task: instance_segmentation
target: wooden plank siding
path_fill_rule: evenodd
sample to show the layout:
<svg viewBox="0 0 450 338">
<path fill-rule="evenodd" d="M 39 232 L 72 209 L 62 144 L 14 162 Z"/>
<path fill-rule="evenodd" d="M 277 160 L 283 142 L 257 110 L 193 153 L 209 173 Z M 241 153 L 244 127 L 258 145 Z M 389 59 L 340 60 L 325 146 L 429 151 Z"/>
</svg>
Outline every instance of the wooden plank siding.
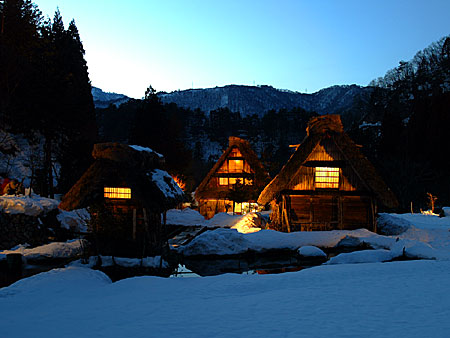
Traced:
<svg viewBox="0 0 450 338">
<path fill-rule="evenodd" d="M 373 213 L 373 199 L 369 196 L 349 196 L 337 194 L 331 195 L 323 195 L 301 194 L 299 195 L 283 195 L 283 199 L 289 203 L 286 207 L 290 231 L 332 230 L 341 229 L 351 229 L 366 228 L 370 230 L 374 230 Z"/>
</svg>

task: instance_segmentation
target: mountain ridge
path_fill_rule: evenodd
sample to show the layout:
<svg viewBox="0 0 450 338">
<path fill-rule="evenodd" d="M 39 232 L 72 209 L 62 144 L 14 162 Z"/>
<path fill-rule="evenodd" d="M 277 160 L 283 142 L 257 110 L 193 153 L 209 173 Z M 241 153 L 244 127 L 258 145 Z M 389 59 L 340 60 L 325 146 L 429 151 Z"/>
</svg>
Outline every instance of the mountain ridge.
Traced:
<svg viewBox="0 0 450 338">
<path fill-rule="evenodd" d="M 227 108 L 234 112 L 239 112 L 242 117 L 254 115 L 262 116 L 270 110 L 291 109 L 298 107 L 321 114 L 335 114 L 351 109 L 356 99 L 368 97 L 373 88 L 354 85 L 336 85 L 322 89 L 314 93 L 309 94 L 283 89 L 277 89 L 269 85 L 253 86 L 231 84 L 226 86 L 210 88 L 200 88 L 174 91 L 169 93 L 165 92 L 158 92 L 158 95 L 163 103 L 175 103 L 180 107 L 192 109 L 199 109 L 208 115 L 212 111 L 221 108 Z M 99 108 L 105 108 L 112 104 L 117 106 L 129 100 L 128 96 L 115 93 L 105 93 L 100 88 L 92 87 L 95 106 Z"/>
</svg>

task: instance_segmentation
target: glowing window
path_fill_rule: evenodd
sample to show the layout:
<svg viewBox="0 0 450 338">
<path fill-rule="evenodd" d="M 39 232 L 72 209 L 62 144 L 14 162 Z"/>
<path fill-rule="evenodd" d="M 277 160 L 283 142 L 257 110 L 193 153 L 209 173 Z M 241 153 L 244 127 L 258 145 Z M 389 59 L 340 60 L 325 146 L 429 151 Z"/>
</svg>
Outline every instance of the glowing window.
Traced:
<svg viewBox="0 0 450 338">
<path fill-rule="evenodd" d="M 242 178 L 229 178 L 229 184 L 232 185 L 237 184 L 239 180 L 239 182 L 240 184 L 244 184 L 243 181 L 244 183 L 244 179 Z"/>
<path fill-rule="evenodd" d="M 230 155 L 228 156 L 233 157 L 242 157 L 242 155 L 238 148 L 234 148 L 230 151 Z"/>
<path fill-rule="evenodd" d="M 131 189 L 129 188 L 118 188 L 108 187 L 104 187 L 104 196 L 105 198 L 118 199 L 131 199 Z"/>
<path fill-rule="evenodd" d="M 242 213 L 242 203 L 235 203 L 234 206 L 234 212 L 237 213 Z"/>
<path fill-rule="evenodd" d="M 219 177 L 219 185 L 228 185 L 228 178 L 226 177 Z"/>
<path fill-rule="evenodd" d="M 244 161 L 242 160 L 229 160 L 229 172 L 232 173 L 239 173 L 243 172 L 244 166 Z"/>
<path fill-rule="evenodd" d="M 247 179 L 249 178 L 245 179 L 245 185 L 253 185 L 253 179 Z"/>
<path fill-rule="evenodd" d="M 315 187 L 318 188 L 328 188 L 335 189 L 339 188 L 339 172 L 340 172 L 339 168 L 323 167 L 316 167 L 315 170 Z"/>
</svg>

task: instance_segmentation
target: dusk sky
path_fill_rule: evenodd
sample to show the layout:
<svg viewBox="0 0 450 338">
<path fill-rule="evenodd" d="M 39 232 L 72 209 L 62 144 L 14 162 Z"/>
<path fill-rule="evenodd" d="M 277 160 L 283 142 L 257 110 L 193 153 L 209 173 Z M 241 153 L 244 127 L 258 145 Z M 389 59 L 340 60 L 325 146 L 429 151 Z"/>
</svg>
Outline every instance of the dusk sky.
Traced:
<svg viewBox="0 0 450 338">
<path fill-rule="evenodd" d="M 366 85 L 373 79 L 383 75 L 401 60 L 410 60 L 416 52 L 450 33 L 450 0 L 369 1 L 351 0 L 337 1 L 247 1 L 243 0 L 213 1 L 164 1 L 134 0 L 124 1 L 102 0 L 35 0 L 38 6 L 45 16 L 52 17 L 58 6 L 66 25 L 74 18 L 83 41 L 92 84 L 106 91 L 121 93 L 140 99 L 149 85 L 160 91 L 221 86 L 229 84 L 258 85 L 271 85 L 278 88 L 311 93 L 329 86 L 341 84 L 353 84 Z"/>
</svg>

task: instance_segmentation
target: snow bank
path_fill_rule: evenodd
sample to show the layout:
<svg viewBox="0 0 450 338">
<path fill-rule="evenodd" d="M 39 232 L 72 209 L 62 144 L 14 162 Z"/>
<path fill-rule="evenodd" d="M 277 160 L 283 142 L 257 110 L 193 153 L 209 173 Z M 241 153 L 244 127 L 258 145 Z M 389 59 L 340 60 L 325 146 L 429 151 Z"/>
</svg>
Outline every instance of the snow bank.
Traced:
<svg viewBox="0 0 450 338">
<path fill-rule="evenodd" d="M 181 252 L 186 256 L 205 255 L 233 255 L 243 253 L 247 251 L 249 247 L 249 241 L 240 233 L 234 229 L 229 229 L 221 228 L 211 231 L 207 231 L 193 239 L 189 244 L 183 247 L 180 247 Z"/>
<path fill-rule="evenodd" d="M 442 212 L 444 216 L 445 217 L 450 217 L 450 207 L 444 207 L 442 208 Z"/>
<path fill-rule="evenodd" d="M 248 213 L 241 219 L 237 222 L 230 228 L 238 230 L 241 233 L 252 233 L 260 231 L 265 224 L 265 221 L 260 214 L 256 213 Z"/>
<path fill-rule="evenodd" d="M 169 174 L 165 171 L 158 169 L 154 169 L 150 174 L 152 179 L 163 194 L 168 198 L 176 198 L 184 195 L 184 193 L 178 185 Z"/>
<path fill-rule="evenodd" d="M 369 337 L 447 337 L 450 330 L 450 295 L 446 281 L 450 280 L 450 262 L 420 261 L 322 266 L 291 273 L 271 275 L 241 275 L 231 274 L 201 278 L 182 278 L 134 277 L 112 283 L 108 277 L 99 271 L 75 267 L 50 271 L 22 280 L 0 290 L 0 336 L 9 338 L 30 337 L 63 337 L 67 338 L 92 337 L 192 337 Z"/>
<path fill-rule="evenodd" d="M 42 214 L 45 214 L 52 210 L 56 209 L 59 203 L 60 202 L 56 200 L 38 196 L 35 195 L 31 197 L 27 196 L 19 196 L 5 195 L 0 197 L 0 211 L 9 214 L 24 214 L 30 216 L 38 216 Z"/>
<path fill-rule="evenodd" d="M 90 215 L 87 209 L 78 209 L 70 211 L 59 209 L 59 213 L 57 216 L 58 221 L 60 222 L 62 227 L 76 232 L 88 232 L 88 222 L 90 219 Z"/>
<path fill-rule="evenodd" d="M 302 246 L 297 251 L 300 256 L 305 257 L 320 257 L 325 258 L 327 257 L 326 253 L 321 250 L 320 248 L 313 246 Z"/>
<path fill-rule="evenodd" d="M 387 215 L 392 218 L 392 222 L 401 223 L 404 225 L 408 224 L 417 228 L 424 229 L 445 229 L 450 230 L 450 218 L 444 217 L 440 217 L 434 214 L 429 215 L 425 214 L 414 214 L 407 213 L 403 214 L 380 214 L 383 215 Z"/>
<path fill-rule="evenodd" d="M 204 225 L 205 221 L 204 217 L 198 212 L 189 208 L 186 208 L 182 210 L 176 209 L 171 209 L 167 211 L 166 216 L 166 220 L 167 224 L 178 225 L 192 226 L 197 225 Z"/>
<path fill-rule="evenodd" d="M 186 256 L 197 255 L 239 255 L 249 250 L 260 253 L 272 250 L 296 250 L 304 246 L 314 246 L 322 248 L 330 248 L 342 246 L 350 246 L 355 247 L 364 246 L 374 249 L 392 250 L 398 256 L 404 253 L 407 257 L 444 260 L 450 260 L 450 233 L 447 231 L 443 233 L 438 232 L 437 240 L 433 237 L 429 238 L 430 242 L 426 242 L 423 230 L 414 233 L 412 228 L 405 232 L 404 238 L 378 235 L 365 229 L 283 233 L 271 230 L 262 230 L 257 232 L 245 234 L 239 233 L 233 229 L 224 228 L 213 231 L 207 231 L 197 237 L 187 245 L 177 249 Z M 413 238 L 415 233 L 418 238 Z M 436 231 L 430 233 L 436 234 Z M 429 231 L 424 233 L 429 234 Z"/>
<path fill-rule="evenodd" d="M 401 256 L 401 252 L 398 256 L 393 253 L 393 252 L 389 250 L 380 249 L 378 250 L 365 250 L 357 251 L 349 253 L 342 253 L 336 256 L 331 258 L 326 264 L 344 264 L 367 263 L 384 262 L 389 261 L 396 257 L 400 256 Z"/>
<path fill-rule="evenodd" d="M 0 252 L 0 254 L 20 253 L 27 259 L 37 260 L 44 259 L 53 258 L 57 259 L 66 258 L 70 258 L 75 257 L 81 254 L 84 246 L 86 244 L 85 240 L 75 239 L 64 242 L 56 242 L 48 244 L 34 248 L 28 249 L 26 245 L 21 245 L 17 247 L 10 250 L 5 250 Z"/>
<path fill-rule="evenodd" d="M 257 232 L 246 234 L 237 232 L 236 229 L 228 229 L 224 228 L 213 231 L 206 231 L 197 237 L 187 245 L 178 249 L 186 256 L 193 255 L 225 255 L 240 254 L 249 250 L 257 252 L 262 252 L 279 249 L 296 250 L 300 247 L 308 245 L 322 247 L 333 247 L 337 245 L 341 239 L 350 234 L 354 236 L 365 237 L 369 235 L 379 236 L 364 229 L 349 231 L 341 230 L 309 232 L 302 232 L 284 233 L 271 230 L 262 230 Z"/>
<path fill-rule="evenodd" d="M 226 213 L 219 213 L 209 220 L 205 220 L 203 216 L 195 210 L 188 208 L 182 209 L 184 210 L 172 209 L 167 211 L 167 224 L 191 226 L 197 225 L 212 228 L 222 227 L 225 228 L 232 228 L 237 230 L 242 233 L 250 233 L 259 231 L 265 222 L 259 213 L 249 213 L 245 215 L 233 215 Z"/>
<path fill-rule="evenodd" d="M 380 232 L 386 235 L 398 235 L 404 232 L 413 225 L 407 220 L 395 214 L 380 213 L 380 214 L 377 220 L 377 227 Z"/>
</svg>

